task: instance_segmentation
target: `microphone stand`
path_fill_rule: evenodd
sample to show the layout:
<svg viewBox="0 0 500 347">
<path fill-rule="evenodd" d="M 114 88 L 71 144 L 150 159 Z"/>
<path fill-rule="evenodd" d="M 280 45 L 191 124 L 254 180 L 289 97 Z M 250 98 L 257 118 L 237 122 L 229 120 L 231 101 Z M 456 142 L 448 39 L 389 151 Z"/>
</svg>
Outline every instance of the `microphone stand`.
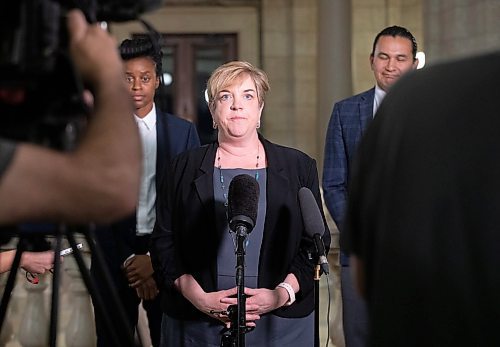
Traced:
<svg viewBox="0 0 500 347">
<path fill-rule="evenodd" d="M 236 259 L 237 259 L 236 268 L 237 301 L 238 302 L 237 307 L 237 342 L 236 347 L 245 347 L 246 319 L 246 297 L 244 293 L 244 278 L 245 256 L 245 249 L 244 244 L 247 237 L 246 228 L 239 227 L 236 234 L 237 238 Z"/>
<path fill-rule="evenodd" d="M 314 325 L 315 329 L 314 334 L 314 347 L 319 347 L 320 345 L 319 330 L 319 286 L 321 273 L 320 270 L 320 266 L 318 263 L 315 267 L 314 280 L 314 296 L 315 306 Z"/>
<path fill-rule="evenodd" d="M 237 299 L 236 312 L 233 304 L 228 309 L 228 315 L 231 320 L 231 328 L 228 335 L 223 335 L 221 342 L 221 347 L 245 347 L 245 333 L 247 332 L 246 325 L 246 297 L 244 293 L 244 278 L 245 256 L 245 242 L 248 235 L 246 227 L 242 226 L 238 226 L 236 232 L 236 248 L 235 252 L 236 256 L 236 275 Z"/>
<path fill-rule="evenodd" d="M 220 346 L 245 347 L 245 333 L 251 330 L 246 328 L 246 297 L 244 291 L 245 286 L 244 283 L 245 278 L 244 274 L 245 262 L 245 243 L 249 234 L 255 225 L 257 214 L 259 195 L 259 186 L 257 180 L 251 176 L 244 174 L 233 177 L 229 187 L 227 211 L 229 229 L 235 233 L 236 275 L 235 275 L 237 291 L 237 305 L 230 305 L 227 309 L 227 315 L 230 319 L 231 327 L 229 333 L 225 332 L 222 337 Z M 223 182 L 223 178 L 221 174 L 221 182 Z"/>
</svg>

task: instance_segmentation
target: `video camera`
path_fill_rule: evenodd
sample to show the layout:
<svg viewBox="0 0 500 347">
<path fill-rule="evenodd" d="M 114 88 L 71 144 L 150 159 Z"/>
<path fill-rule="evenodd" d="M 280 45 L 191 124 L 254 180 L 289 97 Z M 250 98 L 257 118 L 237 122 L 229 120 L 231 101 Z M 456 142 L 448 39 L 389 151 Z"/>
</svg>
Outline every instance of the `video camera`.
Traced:
<svg viewBox="0 0 500 347">
<path fill-rule="evenodd" d="M 68 43 L 65 14 L 69 9 L 80 8 L 89 22 L 103 21 L 110 22 L 119 22 L 137 19 L 139 15 L 158 6 L 162 0 L 20 0 L 18 1 L 0 1 L 0 11 L 2 18 L 0 25 L 0 137 L 21 141 L 33 142 L 60 149 L 72 149 L 86 123 L 87 108 L 83 100 L 83 87 L 81 79 L 74 70 L 68 51 Z"/>
</svg>

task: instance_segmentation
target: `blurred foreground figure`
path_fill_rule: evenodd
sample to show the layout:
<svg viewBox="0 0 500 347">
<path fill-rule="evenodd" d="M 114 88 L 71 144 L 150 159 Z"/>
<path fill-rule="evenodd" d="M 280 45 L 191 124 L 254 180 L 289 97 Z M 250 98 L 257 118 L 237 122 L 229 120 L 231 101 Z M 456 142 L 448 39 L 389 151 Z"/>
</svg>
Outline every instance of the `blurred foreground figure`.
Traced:
<svg viewBox="0 0 500 347">
<path fill-rule="evenodd" d="M 355 266 L 359 287 L 367 299 L 371 325 L 370 344 L 376 346 L 500 346 L 500 335 L 497 330 L 500 319 L 500 251 L 500 159 L 500 121 L 498 105 L 500 98 L 500 54 L 496 53 L 435 66 L 404 77 L 384 100 L 374 121 L 360 145 L 355 170 L 352 176 L 346 221 L 346 249 L 350 251 Z"/>
<path fill-rule="evenodd" d="M 139 189 L 140 167 L 140 148 L 138 132 L 132 116 L 133 112 L 132 103 L 128 94 L 123 76 L 123 66 L 112 37 L 97 25 L 88 25 L 80 11 L 74 10 L 68 13 L 68 25 L 70 40 L 70 51 L 74 65 L 93 92 L 94 106 L 85 135 L 77 149 L 70 153 L 64 153 L 32 144 L 17 144 L 0 138 L 0 225 L 37 220 L 79 223 L 94 221 L 103 223 L 108 222 L 134 211 Z"/>
</svg>

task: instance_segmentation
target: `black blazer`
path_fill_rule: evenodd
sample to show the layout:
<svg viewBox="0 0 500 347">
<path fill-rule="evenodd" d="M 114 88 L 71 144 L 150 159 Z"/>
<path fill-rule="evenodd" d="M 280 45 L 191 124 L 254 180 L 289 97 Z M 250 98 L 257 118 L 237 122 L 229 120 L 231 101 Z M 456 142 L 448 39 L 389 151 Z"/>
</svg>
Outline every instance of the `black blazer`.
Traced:
<svg viewBox="0 0 500 347">
<path fill-rule="evenodd" d="M 216 291 L 217 285 L 217 253 L 219 241 L 222 235 L 217 235 L 215 225 L 215 206 L 213 190 L 214 163 L 218 144 L 214 143 L 184 153 L 174 159 L 166 190 L 160 192 L 158 198 L 157 221 L 152 237 L 151 251 L 157 282 L 164 289 L 163 308 L 166 313 L 175 318 L 182 319 L 208 318 L 191 305 L 173 286 L 175 279 L 187 273 L 192 275 L 206 292 Z M 320 207 L 321 201 L 316 164 L 315 160 L 300 151 L 274 144 L 261 137 L 267 158 L 267 204 L 264 234 L 260 254 L 258 286 L 271 289 L 284 280 L 288 273 L 293 273 L 299 281 L 300 291 L 297 295 L 297 302 L 290 306 L 278 309 L 274 313 L 283 317 L 302 317 L 312 312 L 314 308 L 313 287 L 314 263 L 307 255 L 313 248 L 312 240 L 305 234 L 298 198 L 298 192 L 301 187 L 308 187 L 313 192 Z M 324 241 L 328 250 L 330 242 L 330 234 L 323 214 L 323 222 L 325 226 Z"/>
<path fill-rule="evenodd" d="M 182 152 L 200 146 L 198 135 L 194 124 L 173 115 L 162 112 L 156 107 L 157 121 L 156 125 L 157 137 L 156 180 L 156 191 L 159 192 L 165 173 L 170 162 L 173 157 Z M 102 248 L 111 267 L 120 267 L 124 260 L 133 253 L 138 254 L 145 254 L 148 250 L 150 236 L 136 237 L 136 217 L 135 213 L 109 226 L 100 226 L 95 235 L 96 240 Z"/>
</svg>

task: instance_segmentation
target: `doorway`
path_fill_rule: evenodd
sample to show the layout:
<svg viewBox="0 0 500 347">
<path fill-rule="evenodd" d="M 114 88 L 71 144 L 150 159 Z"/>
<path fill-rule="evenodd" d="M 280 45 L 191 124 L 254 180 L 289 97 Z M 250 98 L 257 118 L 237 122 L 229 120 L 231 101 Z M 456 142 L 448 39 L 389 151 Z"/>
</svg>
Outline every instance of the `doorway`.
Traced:
<svg viewBox="0 0 500 347">
<path fill-rule="evenodd" d="M 162 34 L 163 68 L 164 85 L 157 93 L 157 103 L 162 110 L 188 120 L 196 124 L 201 143 L 206 144 L 216 139 L 216 132 L 212 127 L 212 120 L 205 97 L 206 82 L 214 69 L 226 62 L 237 59 L 237 34 Z"/>
</svg>

